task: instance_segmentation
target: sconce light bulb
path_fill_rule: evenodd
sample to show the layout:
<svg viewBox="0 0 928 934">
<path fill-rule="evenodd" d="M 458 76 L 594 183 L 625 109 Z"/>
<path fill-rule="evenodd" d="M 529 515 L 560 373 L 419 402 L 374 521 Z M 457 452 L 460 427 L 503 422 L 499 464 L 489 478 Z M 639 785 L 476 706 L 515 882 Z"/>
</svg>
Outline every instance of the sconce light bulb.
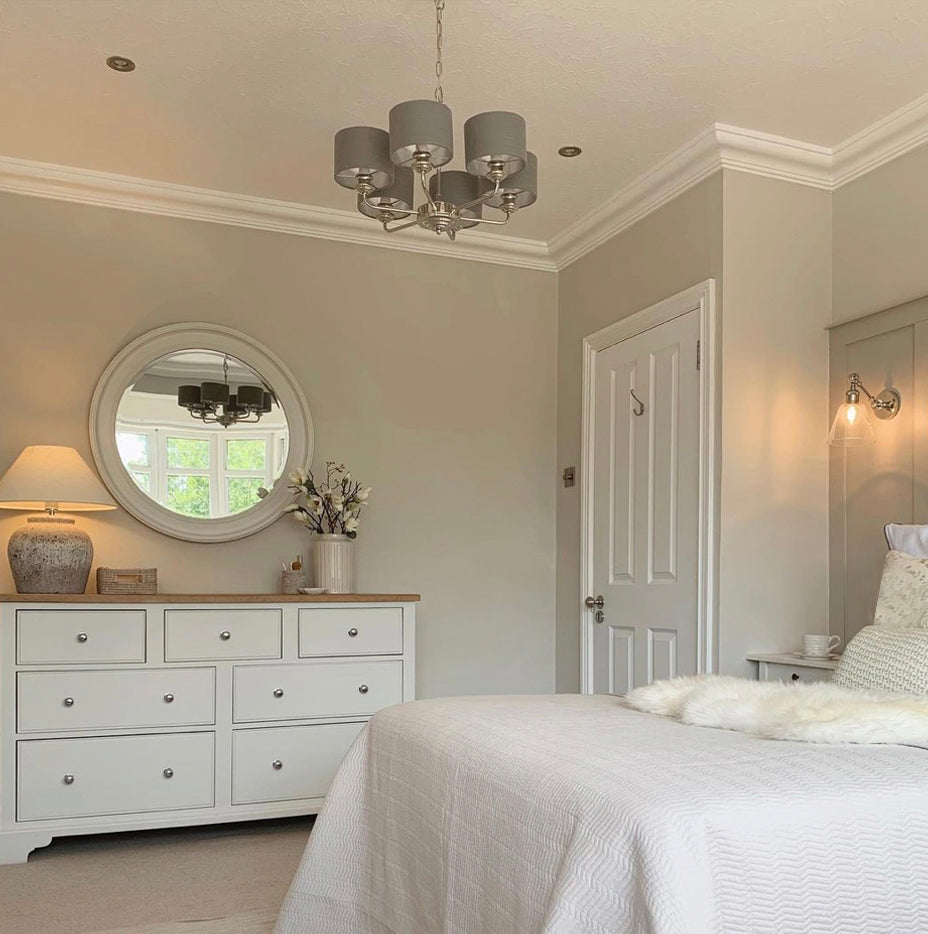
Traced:
<svg viewBox="0 0 928 934">
<path fill-rule="evenodd" d="M 848 423 L 853 425 L 856 421 L 858 416 L 858 407 L 855 405 L 849 405 L 846 410 L 846 419 Z"/>
</svg>

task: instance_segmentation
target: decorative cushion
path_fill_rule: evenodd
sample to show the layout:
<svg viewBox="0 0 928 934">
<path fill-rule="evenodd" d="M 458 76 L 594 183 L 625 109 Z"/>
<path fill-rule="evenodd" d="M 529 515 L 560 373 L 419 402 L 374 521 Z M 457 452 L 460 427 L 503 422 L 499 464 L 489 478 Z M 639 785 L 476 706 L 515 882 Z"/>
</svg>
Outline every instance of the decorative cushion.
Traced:
<svg viewBox="0 0 928 934">
<path fill-rule="evenodd" d="M 874 625 L 899 629 L 928 628 L 928 559 L 917 558 L 897 551 L 890 551 L 885 558 L 874 620 Z"/>
<path fill-rule="evenodd" d="M 920 694 L 928 694 L 928 628 L 902 629 L 878 626 L 864 627 L 848 644 L 833 677 L 833 683 L 850 688 Z"/>
</svg>

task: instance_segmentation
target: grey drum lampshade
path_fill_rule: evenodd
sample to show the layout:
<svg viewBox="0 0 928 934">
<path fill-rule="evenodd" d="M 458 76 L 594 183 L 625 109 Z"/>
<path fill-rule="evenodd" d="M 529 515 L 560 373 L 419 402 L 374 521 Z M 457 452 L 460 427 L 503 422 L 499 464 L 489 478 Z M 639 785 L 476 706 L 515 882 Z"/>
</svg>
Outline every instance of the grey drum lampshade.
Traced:
<svg viewBox="0 0 928 934">
<path fill-rule="evenodd" d="M 537 200 L 537 159 L 534 153 L 528 151 L 526 155 L 526 165 L 521 171 L 503 180 L 500 185 L 499 194 L 489 199 L 486 203 L 498 208 L 502 203 L 501 194 L 516 194 L 516 206 L 520 208 L 530 205 Z"/>
<path fill-rule="evenodd" d="M 486 186 L 481 184 L 481 180 L 463 171 L 453 170 L 434 174 L 429 181 L 429 190 L 433 199 L 451 202 L 457 205 L 461 205 L 473 200 L 486 190 Z M 469 217 L 478 218 L 482 216 L 482 204 L 460 211 L 461 217 Z M 463 223 L 462 227 L 472 227 L 477 225 L 477 220 L 469 223 Z"/>
<path fill-rule="evenodd" d="M 413 207 L 415 177 L 412 169 L 402 166 L 396 166 L 393 184 L 385 189 L 375 192 L 368 196 L 368 201 L 384 210 L 396 209 L 409 210 Z M 378 210 L 372 208 L 362 202 L 358 206 L 359 211 L 367 216 L 377 218 L 379 214 Z"/>
<path fill-rule="evenodd" d="M 453 155 L 453 131 L 451 110 L 445 104 L 429 100 L 410 100 L 395 105 L 389 112 L 389 140 L 390 157 L 396 165 L 411 167 L 416 150 L 430 153 L 432 167 L 439 167 L 450 161 Z"/>
<path fill-rule="evenodd" d="M 364 126 L 346 127 L 336 133 L 334 143 L 334 177 L 336 182 L 346 188 L 356 189 L 358 176 L 363 174 L 372 176 L 372 184 L 375 189 L 383 189 L 393 184 L 394 168 L 390 158 L 390 138 L 387 132 L 379 128 Z"/>
<path fill-rule="evenodd" d="M 474 176 L 485 177 L 491 161 L 502 161 L 507 176 L 519 172 L 526 164 L 526 128 L 524 118 L 515 113 L 503 111 L 494 111 L 477 114 L 471 117 L 464 123 L 465 154 L 466 170 Z"/>
</svg>

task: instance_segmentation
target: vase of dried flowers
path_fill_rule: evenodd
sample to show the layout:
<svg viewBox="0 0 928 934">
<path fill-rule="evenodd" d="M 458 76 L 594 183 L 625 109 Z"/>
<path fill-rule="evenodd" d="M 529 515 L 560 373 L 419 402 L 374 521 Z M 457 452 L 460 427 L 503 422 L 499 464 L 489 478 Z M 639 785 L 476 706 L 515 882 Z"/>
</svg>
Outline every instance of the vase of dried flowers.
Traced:
<svg viewBox="0 0 928 934">
<path fill-rule="evenodd" d="M 325 479 L 318 481 L 310 468 L 299 468 L 289 475 L 289 485 L 295 500 L 284 509 L 314 534 L 313 538 L 312 561 L 314 576 L 314 586 L 325 588 L 331 593 L 354 593 L 354 541 L 357 536 L 362 509 L 367 505 L 370 490 L 354 480 L 344 464 L 329 460 L 326 464 Z M 267 491 L 259 491 L 259 495 L 267 495 Z"/>
</svg>

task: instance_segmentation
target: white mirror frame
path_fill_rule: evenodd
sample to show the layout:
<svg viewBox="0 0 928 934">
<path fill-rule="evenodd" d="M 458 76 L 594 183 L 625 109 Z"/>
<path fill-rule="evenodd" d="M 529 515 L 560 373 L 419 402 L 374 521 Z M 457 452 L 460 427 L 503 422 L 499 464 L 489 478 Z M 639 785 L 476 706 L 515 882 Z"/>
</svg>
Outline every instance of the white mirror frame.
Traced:
<svg viewBox="0 0 928 934">
<path fill-rule="evenodd" d="M 125 389 L 136 376 L 157 359 L 182 350 L 202 349 L 230 355 L 248 365 L 272 387 L 285 414 L 289 430 L 288 457 L 280 478 L 285 479 L 294 468 L 311 463 L 314 438 L 312 419 L 306 399 L 292 372 L 274 353 L 249 336 L 224 326 L 205 323 L 189 323 L 162 327 L 142 335 L 120 351 L 105 369 L 93 394 L 90 411 L 90 443 L 94 459 L 103 481 L 120 505 L 144 524 L 171 537 L 194 542 L 220 542 L 244 538 L 257 532 L 275 521 L 292 498 L 285 482 L 278 482 L 265 499 L 241 513 L 209 519 L 186 517 L 170 511 L 146 495 L 134 482 L 122 464 L 117 448 L 115 430 L 117 410 Z"/>
</svg>

